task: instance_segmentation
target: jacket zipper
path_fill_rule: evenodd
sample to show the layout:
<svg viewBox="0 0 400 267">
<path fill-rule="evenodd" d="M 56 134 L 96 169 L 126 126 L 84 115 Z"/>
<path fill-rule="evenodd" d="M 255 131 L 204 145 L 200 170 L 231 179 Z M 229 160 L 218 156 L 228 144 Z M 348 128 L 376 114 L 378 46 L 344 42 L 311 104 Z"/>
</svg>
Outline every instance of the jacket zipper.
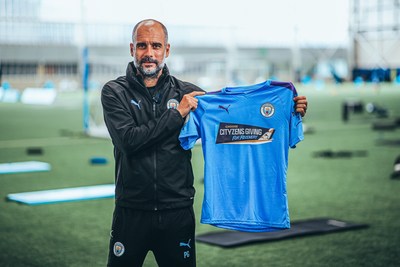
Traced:
<svg viewBox="0 0 400 267">
<path fill-rule="evenodd" d="M 154 206 L 154 211 L 157 211 L 158 209 L 157 200 L 158 202 L 157 189 L 157 147 L 156 145 L 154 152 L 153 162 L 154 166 L 154 197 L 155 201 Z M 155 119 L 156 117 L 156 102 L 153 96 L 153 113 Z"/>
</svg>

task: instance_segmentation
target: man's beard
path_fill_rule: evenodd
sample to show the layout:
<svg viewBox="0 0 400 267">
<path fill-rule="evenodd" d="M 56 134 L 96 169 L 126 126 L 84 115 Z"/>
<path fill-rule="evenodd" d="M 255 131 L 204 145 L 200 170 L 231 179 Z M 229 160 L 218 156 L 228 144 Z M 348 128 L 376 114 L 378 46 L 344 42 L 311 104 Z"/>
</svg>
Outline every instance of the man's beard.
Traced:
<svg viewBox="0 0 400 267">
<path fill-rule="evenodd" d="M 143 78 L 148 79 L 153 79 L 157 77 L 159 72 L 164 68 L 165 64 L 165 58 L 163 58 L 163 60 L 160 64 L 159 61 L 150 57 L 147 56 L 143 58 L 138 62 L 135 56 L 134 59 L 134 64 L 135 66 L 143 77 Z M 153 63 L 157 66 L 155 68 L 147 69 L 149 68 L 144 68 L 143 64 L 145 63 Z"/>
</svg>

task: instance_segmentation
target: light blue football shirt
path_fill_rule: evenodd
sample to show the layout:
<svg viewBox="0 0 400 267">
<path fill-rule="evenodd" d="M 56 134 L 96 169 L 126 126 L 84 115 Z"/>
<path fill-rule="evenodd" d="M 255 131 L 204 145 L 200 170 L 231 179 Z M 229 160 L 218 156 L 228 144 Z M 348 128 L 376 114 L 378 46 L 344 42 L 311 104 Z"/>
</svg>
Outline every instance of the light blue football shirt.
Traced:
<svg viewBox="0 0 400 267">
<path fill-rule="evenodd" d="M 293 99 L 297 94 L 296 90 L 292 83 L 272 81 L 267 81 L 256 85 L 237 87 L 226 87 L 220 91 L 198 96 L 198 108 L 189 114 L 189 117 L 181 131 L 179 139 L 183 148 L 187 150 L 193 147 L 197 139 L 201 138 L 204 160 L 204 195 L 202 208 L 201 223 L 209 224 L 222 228 L 244 231 L 255 232 L 273 231 L 290 227 L 286 185 L 286 177 L 288 165 L 288 150 L 303 139 L 302 120 L 300 115 L 295 112 L 295 104 Z"/>
</svg>

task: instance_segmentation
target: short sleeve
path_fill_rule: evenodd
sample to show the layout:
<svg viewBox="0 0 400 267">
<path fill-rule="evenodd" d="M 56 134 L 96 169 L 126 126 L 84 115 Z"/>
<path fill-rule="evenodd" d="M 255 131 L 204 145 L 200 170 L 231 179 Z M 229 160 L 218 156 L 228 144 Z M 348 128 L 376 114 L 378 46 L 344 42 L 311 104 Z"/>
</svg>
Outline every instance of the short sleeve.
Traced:
<svg viewBox="0 0 400 267">
<path fill-rule="evenodd" d="M 196 142 L 200 137 L 200 125 L 195 112 L 190 112 L 187 116 L 183 127 L 181 130 L 179 137 L 179 140 L 182 148 L 186 150 L 193 148 Z"/>
<path fill-rule="evenodd" d="M 302 123 L 302 119 L 300 113 L 296 112 L 295 109 L 295 104 L 292 105 L 292 106 L 290 122 L 289 141 L 289 145 L 291 148 L 295 148 L 297 143 L 298 143 L 304 139 Z"/>
</svg>

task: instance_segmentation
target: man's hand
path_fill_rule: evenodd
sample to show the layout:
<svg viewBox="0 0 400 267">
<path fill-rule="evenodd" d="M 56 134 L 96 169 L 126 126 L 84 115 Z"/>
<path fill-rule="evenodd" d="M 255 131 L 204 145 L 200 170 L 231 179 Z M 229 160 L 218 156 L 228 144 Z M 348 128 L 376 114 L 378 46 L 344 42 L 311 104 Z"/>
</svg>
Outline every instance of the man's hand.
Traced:
<svg viewBox="0 0 400 267">
<path fill-rule="evenodd" d="M 196 97 L 194 96 L 203 95 L 206 93 L 204 92 L 198 91 L 194 91 L 192 92 L 184 95 L 177 109 L 180 113 L 182 117 L 185 117 L 191 110 L 194 111 L 197 107 L 198 103 L 198 99 L 194 98 Z"/>
<path fill-rule="evenodd" d="M 305 96 L 298 96 L 293 99 L 294 100 L 296 104 L 295 109 L 297 110 L 295 111 L 300 113 L 302 117 L 304 117 L 307 111 L 307 108 L 308 104 L 307 100 Z"/>
</svg>

